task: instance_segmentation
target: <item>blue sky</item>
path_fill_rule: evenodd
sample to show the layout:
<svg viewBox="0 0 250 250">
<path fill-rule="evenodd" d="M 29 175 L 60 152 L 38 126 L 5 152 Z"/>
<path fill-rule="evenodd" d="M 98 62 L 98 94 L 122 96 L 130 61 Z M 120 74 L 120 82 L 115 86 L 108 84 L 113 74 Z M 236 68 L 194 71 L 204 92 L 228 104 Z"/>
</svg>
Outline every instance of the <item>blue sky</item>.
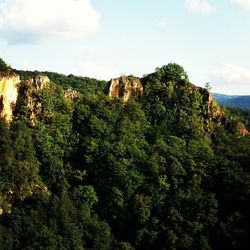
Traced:
<svg viewBox="0 0 250 250">
<path fill-rule="evenodd" d="M 206 82 L 210 82 L 212 86 L 212 91 L 227 94 L 250 94 L 250 0 L 118 0 L 0 0 L 0 56 L 16 69 L 47 70 L 68 74 L 72 74 L 94 77 L 100 79 L 108 79 L 124 74 L 133 74 L 139 76 L 153 72 L 155 68 L 174 62 L 182 65 L 187 72 L 191 81 L 196 85 L 204 86 Z"/>
</svg>

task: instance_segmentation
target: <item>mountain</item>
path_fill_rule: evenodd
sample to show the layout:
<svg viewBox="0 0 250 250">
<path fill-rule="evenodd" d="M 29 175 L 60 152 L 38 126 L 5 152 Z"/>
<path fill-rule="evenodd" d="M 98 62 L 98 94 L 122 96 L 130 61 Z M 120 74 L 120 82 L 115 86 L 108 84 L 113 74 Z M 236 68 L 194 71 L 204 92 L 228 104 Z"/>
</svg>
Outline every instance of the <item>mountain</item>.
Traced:
<svg viewBox="0 0 250 250">
<path fill-rule="evenodd" d="M 250 108 L 250 95 L 227 95 L 215 93 L 213 93 L 214 98 L 216 99 L 219 104 L 227 106 L 230 106 L 244 108 Z"/>
<path fill-rule="evenodd" d="M 100 250 L 203 249 L 248 249 L 250 236 L 249 228 L 250 220 L 250 173 L 249 169 L 250 155 L 250 139 L 249 132 L 244 124 L 249 116 L 247 110 L 243 113 L 233 109 L 221 108 L 208 90 L 193 85 L 182 67 L 172 63 L 161 67 L 141 78 L 133 76 L 124 76 L 108 81 L 100 81 L 86 77 L 68 76 L 51 72 L 36 72 L 14 70 L 0 62 L 0 249 L 96 249 Z"/>
</svg>

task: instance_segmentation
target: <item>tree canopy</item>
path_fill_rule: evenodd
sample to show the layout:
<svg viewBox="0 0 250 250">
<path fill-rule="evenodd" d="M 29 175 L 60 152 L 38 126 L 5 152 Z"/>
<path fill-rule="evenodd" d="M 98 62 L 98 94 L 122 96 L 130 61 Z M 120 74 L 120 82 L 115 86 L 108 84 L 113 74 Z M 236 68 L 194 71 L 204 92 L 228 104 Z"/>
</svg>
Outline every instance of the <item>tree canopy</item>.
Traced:
<svg viewBox="0 0 250 250">
<path fill-rule="evenodd" d="M 176 64 L 169 64 L 142 78 L 144 89 L 142 96 L 124 102 L 118 98 L 109 98 L 106 94 L 108 83 L 94 80 L 51 73 L 53 80 L 49 89 L 43 89 L 32 93 L 32 97 L 37 103 L 36 123 L 32 124 L 30 120 L 31 111 L 27 104 L 30 92 L 24 80 L 38 72 L 21 72 L 23 82 L 19 89 L 19 95 L 13 120 L 9 125 L 0 117 L 0 249 L 124 249 L 181 249 L 247 249 L 249 245 L 250 201 L 250 136 L 241 137 L 239 131 L 239 122 L 248 123 L 249 111 L 227 109 L 223 111 L 228 118 L 227 122 L 216 121 L 207 110 L 209 104 L 203 93 L 191 84 L 183 68 Z M 72 100 L 64 97 L 63 88 L 79 89 L 79 98 Z"/>
<path fill-rule="evenodd" d="M 0 59 L 0 71 L 5 71 L 10 69 L 10 67 L 1 57 Z"/>
</svg>

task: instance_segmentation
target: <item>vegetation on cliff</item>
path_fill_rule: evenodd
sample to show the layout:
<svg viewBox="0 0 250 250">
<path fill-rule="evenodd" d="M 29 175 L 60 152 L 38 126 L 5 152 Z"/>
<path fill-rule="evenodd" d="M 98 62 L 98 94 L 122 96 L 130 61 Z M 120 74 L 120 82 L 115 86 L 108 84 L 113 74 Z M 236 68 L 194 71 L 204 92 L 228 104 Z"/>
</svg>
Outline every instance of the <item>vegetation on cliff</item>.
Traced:
<svg viewBox="0 0 250 250">
<path fill-rule="evenodd" d="M 0 71 L 6 71 L 10 69 L 11 69 L 9 65 L 1 58 L 0 59 Z"/>
<path fill-rule="evenodd" d="M 19 92 L 13 121 L 9 124 L 1 117 L 0 124 L 0 249 L 124 249 L 248 249 L 250 236 L 249 228 L 250 218 L 250 137 L 240 135 L 240 122 L 245 122 L 240 113 L 221 109 L 206 90 L 198 88 L 191 84 L 183 68 L 175 64 L 169 64 L 142 78 L 143 93 L 124 102 L 121 98 L 111 98 L 107 96 L 109 83 L 85 78 L 47 73 L 51 81 L 49 87 L 31 93 L 26 80 L 35 76 L 38 72 L 19 72 L 22 82 L 19 87 Z M 79 94 L 76 99 L 65 98 L 64 89 L 77 89 Z M 36 104 L 31 107 L 36 116 L 36 123 L 30 120 L 31 108 L 28 104 L 30 94 Z"/>
</svg>

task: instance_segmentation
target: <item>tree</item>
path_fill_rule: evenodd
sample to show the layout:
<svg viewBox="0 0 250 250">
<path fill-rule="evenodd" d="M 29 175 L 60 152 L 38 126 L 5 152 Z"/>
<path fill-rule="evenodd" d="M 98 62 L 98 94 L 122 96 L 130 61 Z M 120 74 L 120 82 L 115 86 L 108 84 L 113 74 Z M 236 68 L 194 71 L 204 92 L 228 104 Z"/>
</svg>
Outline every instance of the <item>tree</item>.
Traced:
<svg viewBox="0 0 250 250">
<path fill-rule="evenodd" d="M 195 87 L 189 81 L 185 71 L 181 66 L 172 63 L 158 69 L 153 73 L 142 78 L 144 92 L 138 99 L 122 102 L 119 98 L 111 99 L 102 93 L 107 86 L 105 82 L 79 77 L 50 73 L 52 81 L 59 84 L 50 83 L 50 88 L 30 93 L 28 84 L 19 86 L 19 99 L 15 109 L 15 120 L 8 124 L 0 117 L 0 249 L 114 249 L 118 250 L 149 249 L 201 249 L 205 250 L 218 249 L 248 249 L 250 234 L 248 229 L 250 222 L 250 136 L 239 136 L 239 121 L 247 123 L 250 117 L 249 112 L 236 110 L 225 114 L 229 121 L 216 124 L 215 128 L 208 131 L 213 115 L 209 110 L 208 90 Z M 31 127 L 27 105 L 31 93 L 40 106 L 36 111 L 37 123 Z M 70 88 L 82 92 L 74 101 L 65 99 L 63 88 Z M 33 77 L 36 72 L 22 72 L 21 80 Z"/>
<path fill-rule="evenodd" d="M 3 209 L 9 207 L 9 201 L 11 200 L 11 196 L 8 192 L 13 188 L 12 175 L 13 152 L 13 150 L 11 146 L 11 142 L 9 133 L 9 129 L 6 122 L 4 118 L 0 118 L 0 209 Z"/>
<path fill-rule="evenodd" d="M 13 190 L 15 198 L 19 199 L 23 199 L 30 196 L 32 193 L 38 189 L 42 189 L 43 187 L 39 173 L 39 163 L 35 155 L 35 151 L 32 139 L 32 135 L 30 130 L 26 123 L 21 120 L 16 123 L 12 124 L 12 136 L 13 146 L 12 144 L 13 149 L 14 161 L 12 165 L 13 166 L 12 175 L 14 188 Z"/>
<path fill-rule="evenodd" d="M 10 66 L 6 64 L 6 62 L 2 59 L 0 57 L 0 71 L 5 71 L 10 69 Z"/>
<path fill-rule="evenodd" d="M 166 65 L 159 68 L 156 68 L 156 73 L 160 75 L 163 80 L 168 81 L 177 81 L 177 82 L 181 80 L 188 79 L 187 73 L 185 71 L 183 67 L 175 63 L 170 63 Z"/>
<path fill-rule="evenodd" d="M 211 91 L 212 87 L 210 82 L 208 82 L 205 84 L 205 88 L 209 91 Z"/>
</svg>

